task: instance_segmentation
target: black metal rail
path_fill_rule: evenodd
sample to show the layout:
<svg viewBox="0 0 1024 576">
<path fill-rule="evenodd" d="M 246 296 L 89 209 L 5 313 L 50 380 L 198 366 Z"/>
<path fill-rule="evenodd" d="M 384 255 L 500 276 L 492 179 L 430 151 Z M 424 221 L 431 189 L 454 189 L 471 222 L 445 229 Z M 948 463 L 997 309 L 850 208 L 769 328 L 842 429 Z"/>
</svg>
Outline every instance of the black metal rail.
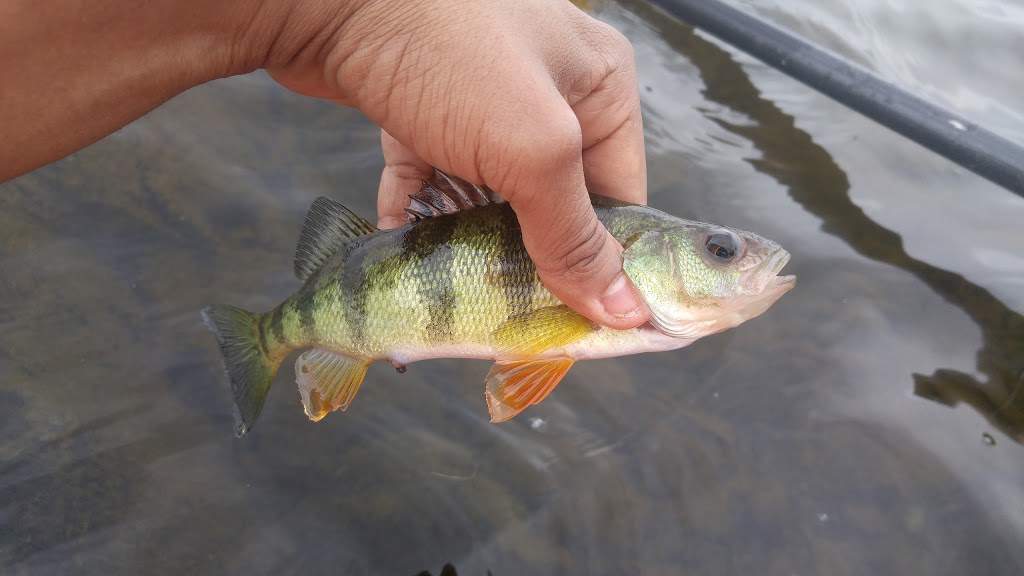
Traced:
<svg viewBox="0 0 1024 576">
<path fill-rule="evenodd" d="M 678 19 L 686 21 L 759 59 L 830 97 L 969 170 L 1024 198 L 1024 148 L 956 114 L 906 92 L 871 73 L 822 49 L 717 0 L 650 0 L 652 4 Z"/>
</svg>

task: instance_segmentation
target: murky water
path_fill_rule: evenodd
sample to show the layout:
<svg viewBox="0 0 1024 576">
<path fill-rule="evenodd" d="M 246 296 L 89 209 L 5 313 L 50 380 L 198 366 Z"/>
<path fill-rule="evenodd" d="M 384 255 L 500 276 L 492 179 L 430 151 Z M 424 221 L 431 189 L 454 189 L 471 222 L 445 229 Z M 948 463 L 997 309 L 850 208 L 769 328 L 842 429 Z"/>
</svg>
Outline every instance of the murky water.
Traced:
<svg viewBox="0 0 1024 576">
<path fill-rule="evenodd" d="M 631 1 L 590 3 L 595 14 L 623 30 L 636 45 L 645 105 L 653 205 L 676 214 L 758 231 L 788 247 L 799 286 L 762 317 L 681 351 L 578 364 L 548 400 L 508 424 L 489 425 L 481 387 L 487 362 L 433 361 L 414 365 L 402 376 L 384 364 L 372 366 L 354 407 L 314 425 L 305 419 L 287 369 L 280 372 L 255 432 L 240 441 L 233 437 L 230 397 L 213 342 L 199 321 L 198 309 L 214 301 L 267 310 L 296 287 L 290 260 L 304 212 L 316 195 L 328 194 L 371 216 L 381 161 L 376 130 L 356 113 L 286 93 L 261 74 L 217 82 L 189 92 L 127 128 L 78 154 L 0 187 L 0 571 L 6 574 L 247 573 L 435 574 L 448 562 L 461 574 L 1021 574 L 1024 560 L 1024 201 L 963 171 L 723 45 Z M 1019 96 L 1024 91 L 1024 11 L 1012 0 L 943 0 L 939 9 L 909 0 L 739 3 L 1016 139 L 1024 135 Z"/>
</svg>

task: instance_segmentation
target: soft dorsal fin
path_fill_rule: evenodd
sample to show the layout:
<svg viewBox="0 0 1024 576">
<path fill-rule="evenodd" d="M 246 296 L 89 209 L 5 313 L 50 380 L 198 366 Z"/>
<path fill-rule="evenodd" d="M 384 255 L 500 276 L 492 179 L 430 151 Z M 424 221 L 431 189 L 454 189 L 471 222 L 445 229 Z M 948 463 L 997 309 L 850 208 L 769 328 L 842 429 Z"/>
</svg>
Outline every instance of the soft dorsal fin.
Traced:
<svg viewBox="0 0 1024 576">
<path fill-rule="evenodd" d="M 454 213 L 475 207 L 503 201 L 495 192 L 486 186 L 473 184 L 454 176 L 449 175 L 435 168 L 431 177 L 422 181 L 422 187 L 418 192 L 410 196 L 410 204 L 406 211 L 414 222 L 427 218 Z"/>
<path fill-rule="evenodd" d="M 296 250 L 294 265 L 295 273 L 300 281 L 304 281 L 343 246 L 354 238 L 368 234 L 378 230 L 374 226 L 339 203 L 326 197 L 321 196 L 314 201 L 307 214 Z"/>
</svg>

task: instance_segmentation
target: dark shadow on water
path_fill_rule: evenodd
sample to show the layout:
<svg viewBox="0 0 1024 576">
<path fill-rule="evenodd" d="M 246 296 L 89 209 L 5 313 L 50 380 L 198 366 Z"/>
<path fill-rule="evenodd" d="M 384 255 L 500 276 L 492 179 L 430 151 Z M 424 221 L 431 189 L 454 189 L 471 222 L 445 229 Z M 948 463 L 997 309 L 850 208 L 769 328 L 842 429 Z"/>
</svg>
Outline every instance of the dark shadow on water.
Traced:
<svg viewBox="0 0 1024 576">
<path fill-rule="evenodd" d="M 760 95 L 747 74 L 728 52 L 698 35 L 688 26 L 663 17 L 647 4 L 630 1 L 622 3 L 646 21 L 665 42 L 692 62 L 705 80 L 704 96 L 709 100 L 730 108 L 754 120 L 753 124 L 737 125 L 712 117 L 721 127 L 750 141 L 762 154 L 761 158 L 749 160 L 755 169 L 772 177 L 787 189 L 791 198 L 806 210 L 823 221 L 822 229 L 842 240 L 863 256 L 907 271 L 952 305 L 962 310 L 977 324 L 982 333 L 983 345 L 977 355 L 977 368 L 988 380 L 982 381 L 956 370 L 940 369 L 929 375 L 913 374 L 914 391 L 918 396 L 950 406 L 965 402 L 981 413 L 990 423 L 1019 443 L 1024 443 L 1024 317 L 1012 310 L 987 290 L 972 283 L 961 275 L 935 267 L 912 257 L 904 250 L 900 235 L 874 222 L 849 197 L 850 181 L 826 150 L 813 141 L 810 135 L 795 125 L 794 118 Z"/>
<path fill-rule="evenodd" d="M 442 568 L 438 576 L 458 576 L 457 572 L 453 565 L 449 564 L 445 564 Z M 420 572 L 415 576 L 433 576 L 431 572 L 425 570 Z"/>
<path fill-rule="evenodd" d="M 450 563 L 444 565 L 441 570 L 438 574 L 438 576 L 459 576 L 454 566 Z M 414 576 L 433 576 L 431 572 L 424 570 Z M 488 569 L 485 576 L 492 576 L 492 572 Z"/>
<path fill-rule="evenodd" d="M 5 464 L 0 472 L 5 476 L 30 467 L 40 461 L 70 462 L 42 475 L 37 475 L 0 487 L 0 566 L 13 566 L 36 554 L 117 525 L 138 505 L 148 484 L 147 466 L 160 459 L 196 446 L 217 434 L 213 429 L 199 426 L 189 419 L 153 426 L 149 436 L 122 446 L 96 452 L 74 447 L 80 444 L 84 436 L 110 426 L 132 411 L 122 411 L 86 424 L 27 453 L 25 457 Z M 74 458 L 78 452 L 91 454 L 79 459 Z"/>
</svg>

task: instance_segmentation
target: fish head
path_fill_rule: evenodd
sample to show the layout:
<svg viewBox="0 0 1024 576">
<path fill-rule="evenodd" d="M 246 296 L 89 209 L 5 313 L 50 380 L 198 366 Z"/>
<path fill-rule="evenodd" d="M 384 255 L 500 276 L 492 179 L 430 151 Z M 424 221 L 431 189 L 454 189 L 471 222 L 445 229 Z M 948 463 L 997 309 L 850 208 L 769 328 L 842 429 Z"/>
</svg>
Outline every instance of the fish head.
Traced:
<svg viewBox="0 0 1024 576">
<path fill-rule="evenodd" d="M 681 221 L 665 228 L 644 232 L 627 243 L 623 256 L 623 268 L 643 297 L 651 313 L 651 324 L 663 334 L 682 339 L 695 339 L 729 329 L 763 313 L 786 292 L 794 288 L 796 276 L 780 276 L 779 272 L 790 259 L 790 254 L 775 242 L 749 232 L 703 223 Z"/>
</svg>

